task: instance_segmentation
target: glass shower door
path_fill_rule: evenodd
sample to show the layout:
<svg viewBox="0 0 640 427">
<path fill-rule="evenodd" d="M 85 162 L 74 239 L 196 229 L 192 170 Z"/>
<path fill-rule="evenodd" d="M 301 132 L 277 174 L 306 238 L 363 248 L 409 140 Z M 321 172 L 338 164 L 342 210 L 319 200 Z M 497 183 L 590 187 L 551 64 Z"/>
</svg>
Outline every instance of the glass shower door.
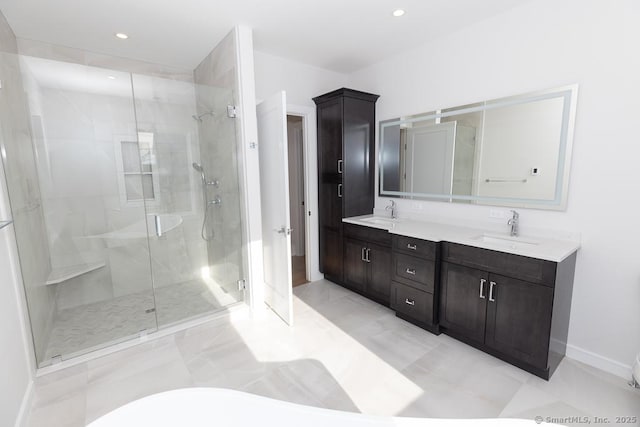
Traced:
<svg viewBox="0 0 640 427">
<path fill-rule="evenodd" d="M 227 105 L 233 105 L 232 91 L 194 85 L 190 82 L 139 75 L 133 75 L 134 92 L 140 151 L 145 178 L 144 197 L 148 217 L 152 219 L 154 227 L 150 231 L 149 240 L 157 319 L 160 327 L 211 313 L 243 300 L 244 296 L 237 283 L 242 274 L 242 240 L 240 224 L 240 207 L 238 179 L 235 119 L 227 115 Z"/>
<path fill-rule="evenodd" d="M 38 365 L 43 366 L 108 346 L 157 329 L 148 242 L 148 219 L 145 211 L 144 194 L 149 182 L 140 157 L 130 73 L 37 58 L 23 57 L 2 58 L 1 65 L 13 64 L 19 75 L 1 76 L 11 78 L 12 84 L 7 90 L 12 99 L 12 114 L 0 107 L 0 115 L 4 124 L 12 126 L 20 138 L 3 137 L 3 148 L 6 153 L 5 168 L 21 266 Z"/>
</svg>

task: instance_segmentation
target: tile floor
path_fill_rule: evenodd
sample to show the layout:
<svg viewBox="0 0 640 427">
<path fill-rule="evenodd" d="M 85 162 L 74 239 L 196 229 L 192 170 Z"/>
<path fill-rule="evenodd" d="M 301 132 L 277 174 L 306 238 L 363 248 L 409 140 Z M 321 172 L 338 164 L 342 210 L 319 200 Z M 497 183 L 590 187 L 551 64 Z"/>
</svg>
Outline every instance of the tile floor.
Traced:
<svg viewBox="0 0 640 427">
<path fill-rule="evenodd" d="M 231 318 L 227 317 L 70 368 L 37 379 L 29 426 L 81 426 L 129 401 L 157 392 L 189 386 L 225 387 L 303 404 L 342 410 L 384 415 L 432 417 L 495 417 L 640 416 L 640 390 L 630 389 L 624 380 L 566 358 L 549 383 L 444 335 L 435 336 L 395 317 L 393 312 L 327 281 L 320 281 L 296 287 L 294 291 L 295 326 L 289 328 L 269 311 L 260 319 L 251 318 L 245 311 Z M 215 424 L 215 409 L 211 419 Z"/>
<path fill-rule="evenodd" d="M 137 335 L 142 329 L 152 331 L 184 320 L 212 313 L 221 308 L 237 302 L 243 297 L 240 293 L 226 293 L 223 288 L 212 282 L 206 283 L 200 279 L 155 288 L 153 292 L 148 290 L 59 311 L 54 317 L 51 335 L 48 343 L 44 361 L 61 354 L 65 359 L 70 355 L 78 354 L 104 347 L 106 343 L 114 343 Z M 145 311 L 155 306 L 155 313 Z"/>
</svg>

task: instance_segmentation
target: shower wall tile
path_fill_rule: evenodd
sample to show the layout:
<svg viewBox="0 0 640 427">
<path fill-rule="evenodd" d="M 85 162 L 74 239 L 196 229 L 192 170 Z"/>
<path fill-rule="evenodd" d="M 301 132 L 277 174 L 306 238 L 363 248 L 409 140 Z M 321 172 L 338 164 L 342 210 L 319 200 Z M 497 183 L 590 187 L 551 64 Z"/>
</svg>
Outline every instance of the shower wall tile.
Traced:
<svg viewBox="0 0 640 427">
<path fill-rule="evenodd" d="M 240 226 L 240 209 L 236 135 L 236 120 L 227 117 L 226 111 L 227 105 L 238 105 L 234 93 L 236 86 L 235 51 L 235 36 L 232 31 L 202 62 L 195 70 L 196 94 L 196 104 L 199 115 L 213 110 L 214 115 L 205 117 L 199 125 L 200 137 L 200 147 L 202 164 L 220 181 L 220 186 L 214 192 L 220 197 L 222 204 L 211 209 L 207 224 L 213 232 L 213 237 L 208 243 L 208 250 L 211 278 L 223 287 L 237 289 L 236 281 L 242 277 L 243 258 L 231 254 L 242 254 L 242 236 Z"/>
<path fill-rule="evenodd" d="M 112 284 L 111 271 L 108 265 L 104 267 L 75 278 L 66 281 L 58 285 L 56 303 L 58 311 L 85 305 L 114 298 L 114 292 Z"/>
</svg>

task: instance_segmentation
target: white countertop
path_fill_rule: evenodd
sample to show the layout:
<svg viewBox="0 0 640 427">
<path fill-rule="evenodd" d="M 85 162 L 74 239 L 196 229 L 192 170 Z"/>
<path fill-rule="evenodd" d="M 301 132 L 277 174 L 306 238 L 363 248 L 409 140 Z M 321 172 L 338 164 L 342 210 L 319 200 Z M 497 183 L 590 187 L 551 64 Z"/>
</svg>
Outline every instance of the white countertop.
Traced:
<svg viewBox="0 0 640 427">
<path fill-rule="evenodd" d="M 471 246 L 555 262 L 560 262 L 569 256 L 580 248 L 580 242 L 567 240 L 557 240 L 544 237 L 530 236 L 511 237 L 506 233 L 497 233 L 481 229 L 402 218 L 394 219 L 371 215 L 343 218 L 343 222 L 380 229 L 386 230 L 394 234 L 437 242 L 443 241 Z"/>
</svg>

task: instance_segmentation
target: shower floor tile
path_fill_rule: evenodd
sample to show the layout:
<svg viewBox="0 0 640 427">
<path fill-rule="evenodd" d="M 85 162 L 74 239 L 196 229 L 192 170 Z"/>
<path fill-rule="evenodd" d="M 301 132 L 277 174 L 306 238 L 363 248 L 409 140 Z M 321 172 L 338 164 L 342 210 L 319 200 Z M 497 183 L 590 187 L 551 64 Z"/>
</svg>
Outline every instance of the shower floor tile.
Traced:
<svg viewBox="0 0 640 427">
<path fill-rule="evenodd" d="M 150 290 L 126 295 L 103 301 L 62 310 L 54 316 L 52 331 L 45 355 L 44 361 L 60 355 L 64 359 L 125 340 L 137 335 L 143 330 L 154 331 L 158 326 L 163 327 L 188 319 L 210 313 L 230 304 L 237 302 L 241 296 L 226 293 L 219 287 L 196 280 L 156 288 L 155 294 Z M 156 311 L 149 312 L 155 306 Z"/>
</svg>

